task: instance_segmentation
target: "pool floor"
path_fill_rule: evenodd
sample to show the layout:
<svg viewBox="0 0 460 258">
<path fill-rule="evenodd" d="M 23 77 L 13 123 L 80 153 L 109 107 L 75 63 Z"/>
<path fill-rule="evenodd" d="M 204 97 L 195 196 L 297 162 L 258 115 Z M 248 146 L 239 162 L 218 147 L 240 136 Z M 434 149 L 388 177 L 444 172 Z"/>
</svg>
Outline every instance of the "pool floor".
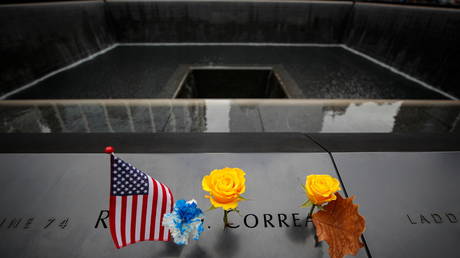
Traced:
<svg viewBox="0 0 460 258">
<path fill-rule="evenodd" d="M 445 99 L 445 97 L 383 67 L 351 52 L 341 47 L 278 46 L 119 46 L 90 60 L 41 81 L 29 88 L 11 96 L 10 99 L 99 99 L 122 98 L 172 98 L 178 86 L 173 83 L 180 67 L 191 66 L 214 67 L 218 66 L 233 67 L 280 67 L 300 90 L 301 98 L 318 99 Z"/>
</svg>

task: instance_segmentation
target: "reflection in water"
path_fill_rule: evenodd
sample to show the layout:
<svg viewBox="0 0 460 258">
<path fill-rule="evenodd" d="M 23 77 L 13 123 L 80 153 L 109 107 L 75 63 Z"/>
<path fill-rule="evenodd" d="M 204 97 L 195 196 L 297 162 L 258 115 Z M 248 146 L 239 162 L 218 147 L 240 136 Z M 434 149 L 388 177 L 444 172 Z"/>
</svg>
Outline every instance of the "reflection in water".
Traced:
<svg viewBox="0 0 460 258">
<path fill-rule="evenodd" d="M 403 102 L 401 100 L 396 102 L 378 103 L 374 102 L 356 103 L 351 103 L 346 107 L 344 111 L 326 110 L 323 115 L 324 117 L 321 132 L 393 132 L 393 128 L 395 123 L 395 118 L 398 113 Z"/>
<path fill-rule="evenodd" d="M 158 132 L 203 132 L 205 128 L 206 119 L 205 112 L 206 112 L 204 103 L 201 101 L 195 101 L 193 102 L 184 102 L 180 104 L 176 105 L 169 103 L 168 105 L 169 109 L 165 109 L 161 112 L 155 113 L 155 117 L 162 117 L 164 122 L 160 128 L 164 129 L 157 129 Z"/>
<path fill-rule="evenodd" d="M 68 132 L 90 133 L 97 132 L 140 132 L 144 133 L 161 132 L 325 132 L 396 132 L 403 133 L 426 132 L 459 132 L 460 122 L 460 101 L 440 101 L 330 100 L 217 100 L 120 100 L 12 101 L 0 101 L 0 133 L 45 133 Z"/>
<path fill-rule="evenodd" d="M 259 132 L 263 131 L 263 125 L 262 120 L 260 114 L 260 109 L 258 105 L 238 105 L 232 104 L 230 111 L 230 130 L 233 132 Z"/>
<path fill-rule="evenodd" d="M 204 128 L 204 132 L 230 132 L 230 116 L 231 100 L 219 100 L 207 99 L 204 100 L 206 108 L 205 118 L 206 120 L 206 127 Z"/>
</svg>

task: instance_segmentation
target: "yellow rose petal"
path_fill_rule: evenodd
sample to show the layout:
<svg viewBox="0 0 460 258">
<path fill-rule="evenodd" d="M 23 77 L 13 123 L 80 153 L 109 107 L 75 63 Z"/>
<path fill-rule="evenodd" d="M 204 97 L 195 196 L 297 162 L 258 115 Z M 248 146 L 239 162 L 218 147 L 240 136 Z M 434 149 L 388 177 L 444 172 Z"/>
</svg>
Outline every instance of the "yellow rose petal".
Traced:
<svg viewBox="0 0 460 258">
<path fill-rule="evenodd" d="M 332 177 L 329 175 L 310 175 L 306 176 L 305 191 L 310 201 L 316 205 L 320 205 L 322 204 L 336 199 L 335 192 L 340 191 L 340 183 L 337 179 Z"/>
<path fill-rule="evenodd" d="M 202 182 L 202 189 L 210 193 L 210 197 L 209 197 L 211 204 L 215 207 L 221 207 L 225 210 L 231 209 L 235 209 L 237 207 L 240 200 L 240 194 L 244 193 L 246 189 L 245 184 L 245 172 L 238 168 L 230 168 L 226 167 L 226 168 L 212 170 L 209 175 L 204 176 Z"/>
</svg>

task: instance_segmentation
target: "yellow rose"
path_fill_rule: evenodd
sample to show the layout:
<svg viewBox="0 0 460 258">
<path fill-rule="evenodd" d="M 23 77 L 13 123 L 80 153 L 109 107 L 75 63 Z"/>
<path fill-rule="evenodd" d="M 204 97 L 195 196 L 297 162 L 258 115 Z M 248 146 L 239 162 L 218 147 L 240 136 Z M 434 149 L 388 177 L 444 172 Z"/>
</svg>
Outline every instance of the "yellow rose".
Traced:
<svg viewBox="0 0 460 258">
<path fill-rule="evenodd" d="M 245 172 L 238 168 L 224 168 L 214 170 L 208 175 L 204 176 L 202 180 L 202 189 L 210 193 L 210 195 L 205 197 L 210 199 L 211 204 L 216 208 L 221 207 L 225 210 L 235 209 L 238 205 L 238 202 L 243 199 L 239 195 L 245 192 Z"/>
<path fill-rule="evenodd" d="M 339 181 L 335 178 L 328 175 L 310 175 L 306 177 L 305 191 L 308 197 L 311 202 L 316 205 L 320 205 L 327 202 L 331 201 L 336 200 L 335 192 L 341 190 Z"/>
</svg>

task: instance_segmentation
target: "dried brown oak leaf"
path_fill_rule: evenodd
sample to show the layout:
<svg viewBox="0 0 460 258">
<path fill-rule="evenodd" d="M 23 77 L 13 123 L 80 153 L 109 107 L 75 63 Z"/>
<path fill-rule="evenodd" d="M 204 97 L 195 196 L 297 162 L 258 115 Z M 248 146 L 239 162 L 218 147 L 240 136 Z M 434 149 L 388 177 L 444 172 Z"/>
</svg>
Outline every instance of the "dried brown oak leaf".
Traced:
<svg viewBox="0 0 460 258">
<path fill-rule="evenodd" d="M 361 236 L 365 229 L 365 218 L 358 213 L 358 205 L 352 203 L 354 197 L 344 199 L 340 194 L 336 193 L 337 199 L 328 203 L 323 209 L 312 215 L 312 219 L 316 228 L 316 232 L 319 241 L 325 240 L 329 246 L 329 254 L 331 258 L 340 258 L 349 254 L 356 255 L 360 248 L 364 246 L 360 239 Z"/>
</svg>

